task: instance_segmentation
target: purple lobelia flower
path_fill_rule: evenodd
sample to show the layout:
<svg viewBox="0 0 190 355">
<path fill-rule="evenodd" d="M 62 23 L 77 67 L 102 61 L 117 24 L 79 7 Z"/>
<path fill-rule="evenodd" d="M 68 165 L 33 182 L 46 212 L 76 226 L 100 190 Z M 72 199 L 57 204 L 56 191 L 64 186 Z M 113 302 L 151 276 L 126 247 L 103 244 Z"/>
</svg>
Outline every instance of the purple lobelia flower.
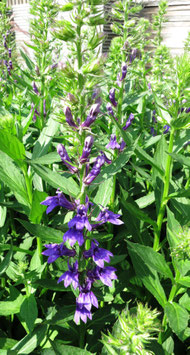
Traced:
<svg viewBox="0 0 190 355">
<path fill-rule="evenodd" d="M 98 266 L 97 265 L 94 271 L 95 278 L 102 281 L 104 284 L 110 287 L 112 287 L 112 282 L 111 280 L 117 279 L 117 277 L 115 273 L 116 269 L 115 268 L 110 266 L 106 266 L 105 268 L 101 268 Z"/>
<path fill-rule="evenodd" d="M 91 310 L 92 305 L 98 308 L 98 301 L 96 297 L 92 291 L 91 290 L 91 284 L 92 284 L 90 279 L 87 279 L 84 284 L 83 286 L 79 285 L 80 294 L 79 295 L 76 300 L 78 304 L 84 304 L 87 309 Z"/>
<path fill-rule="evenodd" d="M 110 115 L 114 117 L 114 113 L 112 107 L 112 106 L 109 102 L 106 106 L 109 116 Z"/>
<path fill-rule="evenodd" d="M 109 165 L 111 163 L 111 159 L 110 161 L 103 152 L 96 158 L 96 160 L 91 170 L 88 174 L 84 179 L 83 181 L 86 185 L 90 185 L 99 174 L 100 174 L 101 168 L 105 163 L 106 161 Z"/>
<path fill-rule="evenodd" d="M 156 132 L 154 128 L 155 127 L 151 127 L 150 129 L 150 133 L 153 137 L 156 136 Z"/>
<path fill-rule="evenodd" d="M 166 129 L 162 132 L 165 134 L 168 133 L 168 132 L 170 128 L 170 126 L 168 125 L 166 125 L 162 128 Z"/>
<path fill-rule="evenodd" d="M 104 208 L 99 214 L 97 218 L 96 217 L 96 221 L 102 222 L 100 223 L 103 224 L 107 222 L 111 222 L 109 223 L 116 225 L 120 225 L 124 223 L 124 222 L 119 219 L 120 215 L 121 216 L 120 214 L 116 214 L 111 211 L 110 211 L 106 208 Z"/>
<path fill-rule="evenodd" d="M 89 250 L 83 252 L 84 257 L 88 259 L 89 258 L 91 257 L 96 264 L 100 267 L 103 268 L 104 266 L 104 262 L 110 262 L 110 257 L 113 257 L 113 254 L 109 251 L 105 249 L 101 248 L 98 247 L 99 244 L 96 240 L 94 244 L 94 242 L 91 242 L 91 246 Z"/>
<path fill-rule="evenodd" d="M 76 289 L 79 285 L 79 280 L 78 265 L 78 261 L 76 260 L 72 267 L 69 263 L 68 261 L 68 268 L 69 270 L 67 271 L 58 279 L 58 283 L 62 282 L 64 279 L 64 285 L 66 288 L 71 284 L 72 284 L 74 289 Z"/>
<path fill-rule="evenodd" d="M 46 111 L 46 101 L 44 98 L 43 103 L 43 115 L 45 118 L 47 114 Z"/>
<path fill-rule="evenodd" d="M 68 222 L 68 227 L 71 228 L 76 228 L 76 230 L 81 231 L 85 228 L 89 231 L 93 230 L 88 220 L 87 212 L 88 210 L 88 202 L 86 205 L 80 204 L 77 208 L 77 215 Z"/>
<path fill-rule="evenodd" d="M 131 112 L 129 116 L 129 117 L 124 127 L 123 126 L 123 130 L 126 130 L 131 124 L 134 119 L 134 116 Z"/>
<path fill-rule="evenodd" d="M 123 81 L 125 79 L 127 72 L 127 64 L 124 62 L 123 61 L 121 69 L 122 73 L 120 80 L 121 81 Z"/>
<path fill-rule="evenodd" d="M 72 166 L 71 161 L 65 148 L 62 144 L 58 144 L 57 149 L 58 154 L 60 155 L 61 159 L 63 162 L 72 173 L 77 173 L 78 171 L 77 167 Z"/>
<path fill-rule="evenodd" d="M 94 122 L 97 117 L 97 116 L 100 112 L 100 103 L 96 103 L 92 105 L 89 113 L 87 116 L 86 120 L 83 122 L 81 126 L 84 127 L 88 127 Z"/>
<path fill-rule="evenodd" d="M 157 123 L 156 117 L 155 116 L 156 112 L 157 111 L 153 110 L 152 121 L 155 123 Z"/>
<path fill-rule="evenodd" d="M 83 153 L 82 151 L 82 156 L 80 158 L 80 163 L 83 164 L 87 162 L 88 161 L 88 157 L 91 151 L 91 148 L 93 144 L 94 140 L 95 139 L 91 136 L 87 136 L 89 137 L 86 137 L 84 144 Z"/>
<path fill-rule="evenodd" d="M 12 49 L 10 48 L 8 48 L 8 53 L 10 59 L 12 54 Z"/>
<path fill-rule="evenodd" d="M 188 113 L 190 113 L 190 107 L 188 108 L 187 108 L 185 112 Z"/>
<path fill-rule="evenodd" d="M 45 200 L 40 203 L 43 205 L 48 206 L 47 211 L 46 209 L 46 214 L 50 213 L 55 207 L 60 206 L 65 208 L 69 210 L 75 210 L 76 206 L 74 203 L 69 202 L 66 198 L 63 193 L 58 190 L 56 191 L 57 195 L 55 196 L 48 196 Z"/>
<path fill-rule="evenodd" d="M 89 309 L 85 307 L 87 306 L 86 305 L 76 302 L 76 311 L 74 316 L 74 320 L 76 324 L 79 324 L 80 322 L 80 318 L 85 324 L 87 321 L 87 316 L 91 321 L 92 319 L 92 315 Z"/>
<path fill-rule="evenodd" d="M 122 152 L 124 149 L 126 145 L 125 141 L 122 139 L 120 143 L 120 147 L 119 151 Z"/>
<path fill-rule="evenodd" d="M 64 111 L 65 116 L 66 118 L 66 122 L 70 125 L 68 126 L 74 127 L 76 128 L 77 126 L 74 121 L 73 118 L 72 113 L 69 107 L 67 106 Z"/>
<path fill-rule="evenodd" d="M 116 139 L 116 135 L 112 134 L 110 140 L 110 141 L 106 146 L 107 149 L 110 148 L 114 150 L 115 149 L 120 149 L 120 146 Z"/>
<path fill-rule="evenodd" d="M 32 83 L 33 91 L 38 95 L 39 95 L 39 91 L 37 87 L 35 82 Z"/>
<path fill-rule="evenodd" d="M 72 249 L 68 249 L 65 245 L 64 247 L 64 243 L 60 243 L 62 244 L 47 244 L 44 246 L 48 249 L 42 252 L 42 254 L 49 257 L 47 261 L 48 263 L 52 263 L 60 257 L 62 256 L 66 256 L 73 257 L 76 255 L 76 251 Z"/>
<path fill-rule="evenodd" d="M 117 105 L 117 103 L 115 99 L 115 88 L 112 88 L 109 92 L 109 98 L 113 106 L 116 107 Z"/>
<path fill-rule="evenodd" d="M 9 63 L 8 63 L 11 70 L 13 69 L 12 60 L 9 60 Z"/>
<path fill-rule="evenodd" d="M 129 61 L 131 65 L 132 61 L 133 62 L 137 55 L 137 49 L 135 48 L 133 49 L 132 49 Z"/>
<path fill-rule="evenodd" d="M 84 241 L 83 232 L 82 230 L 78 230 L 74 227 L 75 228 L 69 228 L 69 229 L 63 236 L 63 241 L 64 243 L 68 240 L 71 247 L 77 242 L 78 242 L 79 246 L 83 245 Z"/>
</svg>

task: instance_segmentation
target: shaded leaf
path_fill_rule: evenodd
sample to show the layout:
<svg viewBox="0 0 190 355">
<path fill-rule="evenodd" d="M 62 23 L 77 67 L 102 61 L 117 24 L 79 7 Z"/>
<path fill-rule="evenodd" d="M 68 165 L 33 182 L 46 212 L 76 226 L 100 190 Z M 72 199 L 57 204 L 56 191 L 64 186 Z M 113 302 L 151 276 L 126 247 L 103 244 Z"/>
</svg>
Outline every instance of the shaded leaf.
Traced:
<svg viewBox="0 0 190 355">
<path fill-rule="evenodd" d="M 12 258 L 13 250 L 11 246 L 9 246 L 10 250 L 9 251 L 6 255 L 3 260 L 0 264 L 0 275 L 4 273 L 8 267 L 10 263 Z"/>
<path fill-rule="evenodd" d="M 163 256 L 163 255 L 160 254 L 152 249 L 151 247 L 138 244 L 139 243 L 132 243 L 128 241 L 129 242 L 127 242 L 134 251 L 143 259 L 145 264 L 152 269 L 162 274 L 166 277 L 172 279 L 173 279 L 173 275 L 170 269 Z"/>
<path fill-rule="evenodd" d="M 38 314 L 37 304 L 35 298 L 33 294 L 31 294 L 31 295 L 25 298 L 21 306 L 20 310 L 20 314 L 23 320 L 25 321 L 29 331 L 32 332 L 36 318 L 37 318 Z"/>
<path fill-rule="evenodd" d="M 136 274 L 140 277 L 144 285 L 149 291 L 155 297 L 162 307 L 164 307 L 165 303 L 167 302 L 165 293 L 159 280 L 159 278 L 157 272 L 151 269 L 145 264 L 144 259 L 145 258 L 142 259 L 132 247 L 129 244 L 128 249 L 129 253 L 132 260 L 133 265 L 135 269 Z"/>
<path fill-rule="evenodd" d="M 47 325 L 39 325 L 32 333 L 27 335 L 16 344 L 11 350 L 13 350 L 17 351 L 17 354 L 28 354 L 32 353 L 35 348 L 39 345 L 44 338 L 47 330 Z"/>
<path fill-rule="evenodd" d="M 63 236 L 63 232 L 60 231 L 52 228 L 36 224 L 32 224 L 24 220 L 22 220 L 18 219 L 18 220 L 24 227 L 29 232 L 34 235 L 39 237 L 40 238 L 44 241 L 50 243 L 58 243 L 62 241 Z"/>
</svg>

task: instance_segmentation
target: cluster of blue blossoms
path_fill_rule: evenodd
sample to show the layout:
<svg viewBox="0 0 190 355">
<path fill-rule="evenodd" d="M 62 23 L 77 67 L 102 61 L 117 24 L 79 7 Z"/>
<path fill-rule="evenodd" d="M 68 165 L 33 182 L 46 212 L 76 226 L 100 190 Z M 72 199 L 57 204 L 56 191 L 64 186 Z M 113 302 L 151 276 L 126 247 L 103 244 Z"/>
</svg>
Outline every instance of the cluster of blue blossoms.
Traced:
<svg viewBox="0 0 190 355">
<path fill-rule="evenodd" d="M 93 222 L 91 217 L 93 205 L 90 201 L 86 193 L 86 189 L 100 173 L 102 166 L 106 163 L 111 165 L 111 161 L 102 150 L 94 160 L 92 167 L 89 157 L 94 140 L 93 135 L 88 135 L 85 139 L 82 153 L 78 160 L 77 166 L 73 164 L 66 149 L 63 144 L 58 144 L 57 151 L 60 156 L 63 163 L 71 173 L 79 177 L 82 170 L 83 174 L 81 190 L 84 196 L 82 200 L 84 203 L 79 200 L 75 200 L 69 201 L 59 189 L 55 196 L 49 196 L 41 204 L 47 206 L 46 214 L 50 213 L 55 207 L 62 207 L 70 211 L 75 212 L 74 216 L 68 223 L 68 229 L 63 236 L 63 242 L 59 244 L 45 244 L 46 250 L 41 253 L 48 257 L 47 263 L 52 263 L 59 258 L 68 258 L 68 270 L 58 279 L 58 283 L 63 282 L 65 287 L 72 286 L 74 290 L 78 290 L 78 296 L 76 299 L 76 310 L 74 320 L 78 325 L 81 320 L 86 323 L 88 318 L 92 320 L 92 314 L 91 312 L 92 306 L 98 308 L 98 301 L 92 289 L 93 284 L 99 280 L 105 285 L 111 287 L 113 280 L 117 279 L 114 267 L 105 265 L 105 263 L 110 263 L 110 258 L 114 256 L 110 251 L 100 247 L 98 241 L 91 236 L 93 231 L 108 222 L 115 225 L 120 225 L 124 223 L 119 219 L 121 214 L 116 214 L 106 208 L 101 207 L 100 212 Z M 97 98 L 95 102 L 91 107 L 85 120 L 81 123 L 79 119 L 75 120 L 69 107 L 66 107 L 64 112 L 67 124 L 75 131 L 90 131 L 90 127 L 100 112 L 101 99 Z"/>
<path fill-rule="evenodd" d="M 117 225 L 124 223 L 119 219 L 120 215 L 112 212 L 105 208 L 101 211 L 96 219 L 97 224 L 90 223 L 88 211 L 92 204 L 89 201 L 86 197 L 86 204 L 81 204 L 77 199 L 73 202 L 68 201 L 62 192 L 58 190 L 56 196 L 48 197 L 41 204 L 48 206 L 46 213 L 51 212 L 55 207 L 60 206 L 72 211 L 76 211 L 76 215 L 68 222 L 68 228 L 69 228 L 63 236 L 63 242 L 59 244 L 45 244 L 46 250 L 42 252 L 42 254 L 48 256 L 47 263 L 52 263 L 60 257 L 68 257 L 68 270 L 58 279 L 58 283 L 64 281 L 64 286 L 67 287 L 71 284 L 75 290 L 79 289 L 79 294 L 76 300 L 76 310 L 74 318 L 75 322 L 78 324 L 81 320 L 86 323 L 87 322 L 87 318 L 92 319 L 91 309 L 93 305 L 98 309 L 98 301 L 95 295 L 91 289 L 94 282 L 101 280 L 103 284 L 112 287 L 112 280 L 116 279 L 115 268 L 110 266 L 105 266 L 104 263 L 110 263 L 110 258 L 114 255 L 109 251 L 99 247 L 98 241 L 94 239 L 92 240 L 88 238 L 87 233 L 107 222 Z M 90 240 L 90 249 L 85 249 L 86 240 Z"/>
</svg>

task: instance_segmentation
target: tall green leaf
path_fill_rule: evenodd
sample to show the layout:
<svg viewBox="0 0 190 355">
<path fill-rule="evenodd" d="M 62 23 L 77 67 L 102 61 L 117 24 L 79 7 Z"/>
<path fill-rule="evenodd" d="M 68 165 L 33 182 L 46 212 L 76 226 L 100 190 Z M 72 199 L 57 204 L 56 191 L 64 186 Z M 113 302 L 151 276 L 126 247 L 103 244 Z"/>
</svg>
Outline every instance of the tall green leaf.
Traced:
<svg viewBox="0 0 190 355">
<path fill-rule="evenodd" d="M 144 258 L 141 258 L 135 250 L 136 249 L 132 248 L 129 244 L 128 248 L 129 254 L 132 260 L 133 265 L 136 273 L 140 278 L 142 281 L 144 285 L 148 290 L 157 300 L 163 308 L 167 301 L 165 293 L 159 280 L 159 278 L 157 272 L 151 269 L 145 263 Z"/>
<path fill-rule="evenodd" d="M 43 214 L 46 209 L 46 206 L 40 204 L 47 196 L 48 195 L 44 192 L 39 191 L 35 189 L 33 193 L 32 204 L 29 217 L 31 221 L 32 222 L 38 224 L 40 223 L 41 219 Z"/>
<path fill-rule="evenodd" d="M 39 345 L 44 338 L 46 334 L 47 329 L 47 325 L 39 325 L 32 333 L 27 335 L 16 344 L 11 350 L 12 350 L 16 351 L 18 355 L 22 354 L 24 355 L 28 354 L 32 354 L 33 350 Z"/>
<path fill-rule="evenodd" d="M 58 243 L 62 241 L 63 236 L 63 232 L 60 231 L 49 227 L 36 224 L 32 224 L 24 220 L 18 219 L 18 220 L 24 227 L 29 232 L 34 235 L 39 237 L 40 238 L 45 242 L 52 243 Z"/>
<path fill-rule="evenodd" d="M 174 302 L 168 302 L 165 306 L 165 313 L 167 317 L 171 328 L 179 338 L 183 340 L 183 336 L 184 332 L 188 325 L 189 315 L 187 310 L 180 305 Z"/>
<path fill-rule="evenodd" d="M 35 159 L 44 155 L 47 154 L 49 147 L 51 143 L 52 139 L 57 132 L 58 131 L 59 123 L 60 122 L 58 122 L 52 118 L 49 118 L 49 119 L 46 125 L 43 129 L 39 137 L 34 146 L 33 152 L 32 159 Z"/>
<path fill-rule="evenodd" d="M 5 272 L 8 267 L 10 263 L 12 258 L 13 250 L 11 246 L 10 245 L 10 249 L 9 252 L 8 252 L 3 260 L 0 265 L 0 275 Z"/>
<path fill-rule="evenodd" d="M 17 137 L 2 129 L 0 129 L 0 150 L 7 154 L 9 156 L 15 161 L 16 161 L 19 166 L 20 164 L 20 166 L 24 164 L 25 154 L 25 149 L 23 143 L 21 143 Z"/>
<path fill-rule="evenodd" d="M 64 193 L 72 196 L 76 198 L 79 193 L 79 188 L 76 182 L 72 178 L 68 178 L 68 179 L 54 171 L 44 166 L 35 165 L 34 163 L 33 167 L 36 173 L 44 180 L 50 185 L 57 189 L 58 188 L 60 188 Z"/>
<path fill-rule="evenodd" d="M 160 254 L 152 249 L 151 247 L 138 244 L 139 243 L 132 243 L 128 241 L 128 245 L 139 255 L 139 257 L 143 259 L 145 264 L 150 268 L 162 274 L 167 278 L 173 279 L 173 275 L 170 269 L 163 256 L 163 255 Z"/>
<path fill-rule="evenodd" d="M 105 181 L 101 184 L 100 184 L 97 192 L 95 197 L 93 201 L 94 201 L 95 204 L 100 204 L 105 207 L 107 206 L 107 205 L 110 201 L 111 196 L 113 187 L 113 179 L 111 178 Z"/>
<path fill-rule="evenodd" d="M 19 168 L 15 166 L 14 162 L 13 161 L 8 155 L 1 151 L 0 152 L 0 162 L 1 160 L 0 169 L 0 180 L 1 180 L 8 186 L 15 196 L 20 203 L 26 207 L 30 206 L 26 189 L 25 182 L 24 178 Z"/>
<path fill-rule="evenodd" d="M 34 327 L 35 320 L 36 320 L 38 315 L 38 311 L 37 304 L 35 298 L 33 294 L 31 294 L 31 295 L 25 298 L 21 306 L 20 311 L 20 315 L 24 321 L 25 321 L 29 331 L 32 332 L 32 331 Z"/>
</svg>

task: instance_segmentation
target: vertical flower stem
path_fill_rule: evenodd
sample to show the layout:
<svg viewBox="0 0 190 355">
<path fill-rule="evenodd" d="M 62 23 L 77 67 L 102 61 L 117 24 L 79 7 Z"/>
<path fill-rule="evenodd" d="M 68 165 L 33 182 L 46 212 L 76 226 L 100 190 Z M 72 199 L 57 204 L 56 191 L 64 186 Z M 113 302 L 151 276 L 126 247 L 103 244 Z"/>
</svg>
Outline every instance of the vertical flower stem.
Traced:
<svg viewBox="0 0 190 355">
<path fill-rule="evenodd" d="M 172 169 L 172 158 L 169 154 L 172 153 L 173 149 L 173 145 L 174 139 L 175 130 L 173 129 L 171 129 L 171 131 L 169 143 L 168 154 L 167 158 L 165 174 L 164 181 L 164 189 L 162 197 L 159 211 L 157 219 L 157 229 L 155 232 L 154 243 L 153 248 L 155 251 L 159 250 L 160 246 L 159 244 L 160 242 L 160 236 L 163 220 L 167 203 L 168 197 L 169 188 L 170 182 L 170 177 Z"/>
<path fill-rule="evenodd" d="M 28 197 L 28 201 L 29 199 L 30 206 L 32 206 L 32 198 L 33 200 L 32 188 L 29 176 L 27 171 L 27 167 L 23 167 L 22 170 L 24 175 L 26 186 Z M 40 238 L 38 237 L 36 237 L 37 245 L 37 247 L 39 258 L 41 261 L 42 264 L 43 262 L 43 257 L 41 253 L 42 253 L 42 242 Z"/>
</svg>

